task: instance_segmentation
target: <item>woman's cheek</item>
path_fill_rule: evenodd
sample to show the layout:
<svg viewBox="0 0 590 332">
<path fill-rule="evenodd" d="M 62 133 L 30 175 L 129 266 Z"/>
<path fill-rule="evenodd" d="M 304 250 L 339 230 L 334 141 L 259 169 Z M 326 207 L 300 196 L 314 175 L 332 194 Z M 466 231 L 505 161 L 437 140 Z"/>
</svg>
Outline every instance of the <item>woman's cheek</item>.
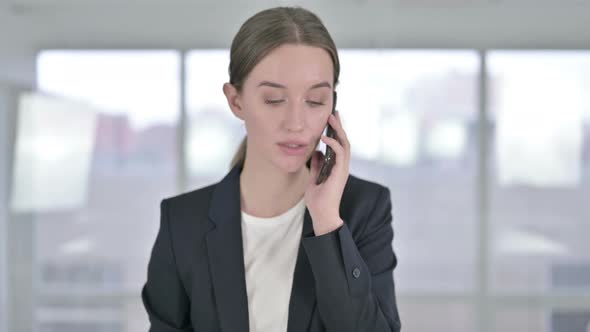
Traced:
<svg viewBox="0 0 590 332">
<path fill-rule="evenodd" d="M 328 121 L 328 116 L 330 115 L 321 114 L 320 118 L 319 120 L 315 122 L 316 126 L 314 129 L 314 131 L 318 137 L 322 134 L 327 125 Z"/>
</svg>

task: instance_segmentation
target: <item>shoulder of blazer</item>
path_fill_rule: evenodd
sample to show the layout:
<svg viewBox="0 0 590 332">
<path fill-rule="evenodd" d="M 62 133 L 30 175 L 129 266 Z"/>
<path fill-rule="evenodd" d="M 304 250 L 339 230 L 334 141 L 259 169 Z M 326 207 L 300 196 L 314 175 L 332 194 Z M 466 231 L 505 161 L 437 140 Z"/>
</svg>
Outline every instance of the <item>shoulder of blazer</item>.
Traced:
<svg viewBox="0 0 590 332">
<path fill-rule="evenodd" d="M 169 217 L 177 234 L 192 234 L 196 231 L 201 234 L 206 232 L 209 226 L 208 219 L 209 207 L 212 195 L 215 189 L 222 181 L 210 185 L 164 199 L 166 201 L 167 211 Z M 340 209 L 340 214 L 343 219 L 348 225 L 353 235 L 357 235 L 359 231 L 363 230 L 365 225 L 361 223 L 366 218 L 379 202 L 378 201 L 383 190 L 388 190 L 388 188 L 376 182 L 370 181 L 354 175 L 350 174 L 343 192 Z"/>
<path fill-rule="evenodd" d="M 379 194 L 381 190 L 386 189 L 386 187 L 382 184 L 359 177 L 350 173 L 344 191 L 343 196 L 346 194 L 354 196 L 367 196 L 377 198 L 373 195 Z"/>
<path fill-rule="evenodd" d="M 379 204 L 389 204 L 390 195 L 388 187 L 376 182 L 364 179 L 351 174 L 348 179 L 342 196 L 340 208 L 340 215 L 349 228 L 353 238 L 358 239 L 364 233 L 367 226 L 367 222 L 369 217 Z"/>
<path fill-rule="evenodd" d="M 163 199 L 176 208 L 181 207 L 188 205 L 193 205 L 197 202 L 204 202 L 202 203 L 207 204 L 215 187 L 220 182 L 218 182 L 187 192 L 183 193 Z"/>
<path fill-rule="evenodd" d="M 207 217 L 212 193 L 217 183 L 210 185 L 163 199 L 163 203 L 166 207 L 167 216 L 174 232 L 173 236 L 176 238 L 191 234 L 207 233 L 208 225 Z"/>
</svg>

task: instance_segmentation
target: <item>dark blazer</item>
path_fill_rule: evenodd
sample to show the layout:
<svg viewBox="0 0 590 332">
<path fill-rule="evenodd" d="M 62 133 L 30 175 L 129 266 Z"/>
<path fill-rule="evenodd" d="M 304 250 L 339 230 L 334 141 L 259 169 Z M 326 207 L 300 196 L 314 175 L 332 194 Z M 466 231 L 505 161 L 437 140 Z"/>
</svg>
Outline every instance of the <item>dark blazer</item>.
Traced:
<svg viewBox="0 0 590 332">
<path fill-rule="evenodd" d="M 239 176 L 242 168 L 238 164 L 219 182 L 196 190 L 163 200 L 161 204 L 161 221 L 147 270 L 147 281 L 142 289 L 142 299 L 151 323 L 150 332 L 202 332 L 207 331 L 244 332 L 249 330 L 248 306 L 242 244 Z M 400 321 L 396 304 L 393 273 L 398 261 L 392 249 L 393 235 L 390 192 L 387 187 L 349 175 L 341 200 L 340 215 L 344 222 L 340 228 L 324 235 L 315 236 L 309 211 L 305 210 L 302 236 L 295 267 L 288 316 L 288 332 L 313 331 L 400 331 Z"/>
</svg>

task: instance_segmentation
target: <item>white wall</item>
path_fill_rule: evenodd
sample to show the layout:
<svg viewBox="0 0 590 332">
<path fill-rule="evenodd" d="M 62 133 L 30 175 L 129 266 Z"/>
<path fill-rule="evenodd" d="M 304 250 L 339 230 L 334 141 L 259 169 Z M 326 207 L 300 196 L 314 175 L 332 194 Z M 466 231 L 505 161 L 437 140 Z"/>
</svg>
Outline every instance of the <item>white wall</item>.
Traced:
<svg viewBox="0 0 590 332">
<path fill-rule="evenodd" d="M 327 26 L 340 48 L 434 48 L 590 48 L 590 2 L 575 0 L 473 0 L 464 2 L 453 0 L 434 0 L 416 1 L 425 5 L 410 5 L 413 1 L 408 0 L 326 1 L 258 1 L 255 5 L 248 1 L 214 1 L 147 0 L 143 1 L 55 0 L 49 2 L 40 0 L 14 0 L 12 5 L 0 5 L 0 81 L 16 82 L 24 86 L 33 84 L 35 73 L 35 54 L 38 49 L 49 48 L 228 48 L 234 35 L 245 19 L 259 10 L 281 4 L 299 4 L 317 13 Z"/>
<path fill-rule="evenodd" d="M 7 319 L 6 315 L 7 311 L 7 256 L 6 258 L 7 249 L 6 245 L 7 243 L 6 234 L 7 210 L 8 204 L 7 200 L 8 180 L 8 135 L 8 101 L 8 91 L 0 84 L 0 332 L 7 332 L 7 327 L 6 325 Z"/>
<path fill-rule="evenodd" d="M 15 144 L 15 126 L 17 122 L 17 116 L 18 98 L 20 94 L 31 91 L 28 87 L 19 86 L 14 84 L 5 84 L 0 82 L 0 331 L 32 331 L 33 303 L 33 255 L 34 251 L 33 238 L 34 221 L 30 215 L 16 215 L 9 210 L 9 199 L 11 188 L 12 167 Z"/>
</svg>

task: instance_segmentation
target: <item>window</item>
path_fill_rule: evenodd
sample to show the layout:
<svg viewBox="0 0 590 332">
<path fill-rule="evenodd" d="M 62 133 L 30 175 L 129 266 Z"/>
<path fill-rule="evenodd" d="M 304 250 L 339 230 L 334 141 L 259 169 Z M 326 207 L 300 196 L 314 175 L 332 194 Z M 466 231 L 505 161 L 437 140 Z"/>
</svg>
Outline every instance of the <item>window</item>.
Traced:
<svg viewBox="0 0 590 332">
<path fill-rule="evenodd" d="M 222 89 L 224 83 L 228 82 L 229 50 L 201 50 L 189 52 L 186 57 L 186 98 L 188 123 L 187 138 L 185 142 L 190 188 L 198 188 L 217 181 L 222 178 L 229 169 L 231 160 L 246 132 L 242 122 L 232 114 Z"/>
<path fill-rule="evenodd" d="M 476 229 L 475 205 L 477 118 L 477 81 L 479 58 L 474 51 L 402 50 L 346 50 L 341 52 L 341 81 L 338 94 L 338 102 L 345 128 L 352 143 L 352 158 L 351 173 L 386 185 L 391 189 L 395 235 L 394 246 L 401 266 L 395 273 L 398 291 L 422 292 L 426 291 L 463 292 L 474 290 L 476 251 L 475 239 Z"/>
<path fill-rule="evenodd" d="M 584 331 L 590 329 L 590 249 L 587 243 L 590 188 L 590 98 L 590 51 L 514 51 L 424 50 L 340 50 L 342 70 L 338 90 L 338 107 L 352 144 L 351 174 L 387 185 L 392 196 L 395 235 L 393 245 L 400 261 L 395 276 L 398 303 L 404 329 L 418 332 L 440 330 L 472 332 L 485 326 L 487 331 L 559 332 Z M 18 129 L 16 162 L 34 166 L 14 174 L 15 192 L 37 193 L 23 205 L 15 194 L 11 201 L 16 212 L 33 218 L 33 233 L 17 228 L 16 238 L 30 242 L 33 252 L 34 324 L 39 331 L 146 331 L 147 320 L 139 295 L 159 221 L 159 201 L 185 188 L 194 189 L 218 181 L 229 168 L 229 162 L 245 134 L 244 126 L 230 111 L 221 87 L 228 79 L 229 50 L 195 50 L 181 55 L 175 51 L 45 51 L 38 57 L 38 82 L 41 93 L 26 97 L 27 113 L 36 125 Z M 91 142 L 86 154 L 52 173 L 40 163 L 68 159 L 64 142 Z M 67 200 L 43 187 L 41 180 L 27 182 L 33 173 L 77 192 L 78 200 Z M 32 159 L 19 144 L 26 141 L 42 143 L 42 160 Z M 43 133 L 53 131 L 64 141 L 48 142 Z M 181 116 L 181 88 L 185 93 L 186 117 Z M 177 139 L 180 126 L 187 128 L 183 143 Z M 488 135 L 484 137 L 480 131 L 482 120 L 487 121 Z M 186 180 L 177 170 L 184 168 L 189 172 Z M 489 147 L 488 154 L 482 154 L 481 145 Z M 489 209 L 479 209 L 482 198 Z M 179 68 L 187 69 L 182 82 Z M 487 107 L 480 107 L 482 95 Z"/>
<path fill-rule="evenodd" d="M 490 198 L 492 229 L 491 285 L 498 301 L 494 322 L 499 330 L 538 331 L 562 332 L 569 331 L 587 331 L 590 327 L 590 249 L 588 242 L 590 209 L 588 204 L 590 195 L 590 78 L 590 51 L 494 51 L 489 54 L 488 68 L 490 80 L 490 161 L 491 177 Z M 518 301 L 506 301 L 511 298 L 529 299 L 524 303 Z"/>
<path fill-rule="evenodd" d="M 45 51 L 38 56 L 38 86 L 41 92 L 56 100 L 67 100 L 85 104 L 95 110 L 90 165 L 87 176 L 77 177 L 88 188 L 80 204 L 66 207 L 45 204 L 42 212 L 31 206 L 35 224 L 34 243 L 35 324 L 40 331 L 130 331 L 126 327 L 138 325 L 134 331 L 145 330 L 147 325 L 138 293 L 146 277 L 149 254 L 159 226 L 159 203 L 162 198 L 176 193 L 178 160 L 176 140 L 180 101 L 179 56 L 176 51 Z M 49 130 L 62 130 L 63 117 L 52 122 L 50 115 L 37 127 Z M 56 148 L 43 152 L 52 157 L 60 150 Z M 54 113 L 55 109 L 37 109 L 38 113 Z M 56 181 L 65 183 L 72 180 L 65 177 Z M 73 128 L 83 123 L 72 123 Z M 48 188 L 36 188 L 41 192 Z M 40 183 L 32 183 L 33 188 Z M 77 121 L 75 116 L 70 121 Z"/>
</svg>

